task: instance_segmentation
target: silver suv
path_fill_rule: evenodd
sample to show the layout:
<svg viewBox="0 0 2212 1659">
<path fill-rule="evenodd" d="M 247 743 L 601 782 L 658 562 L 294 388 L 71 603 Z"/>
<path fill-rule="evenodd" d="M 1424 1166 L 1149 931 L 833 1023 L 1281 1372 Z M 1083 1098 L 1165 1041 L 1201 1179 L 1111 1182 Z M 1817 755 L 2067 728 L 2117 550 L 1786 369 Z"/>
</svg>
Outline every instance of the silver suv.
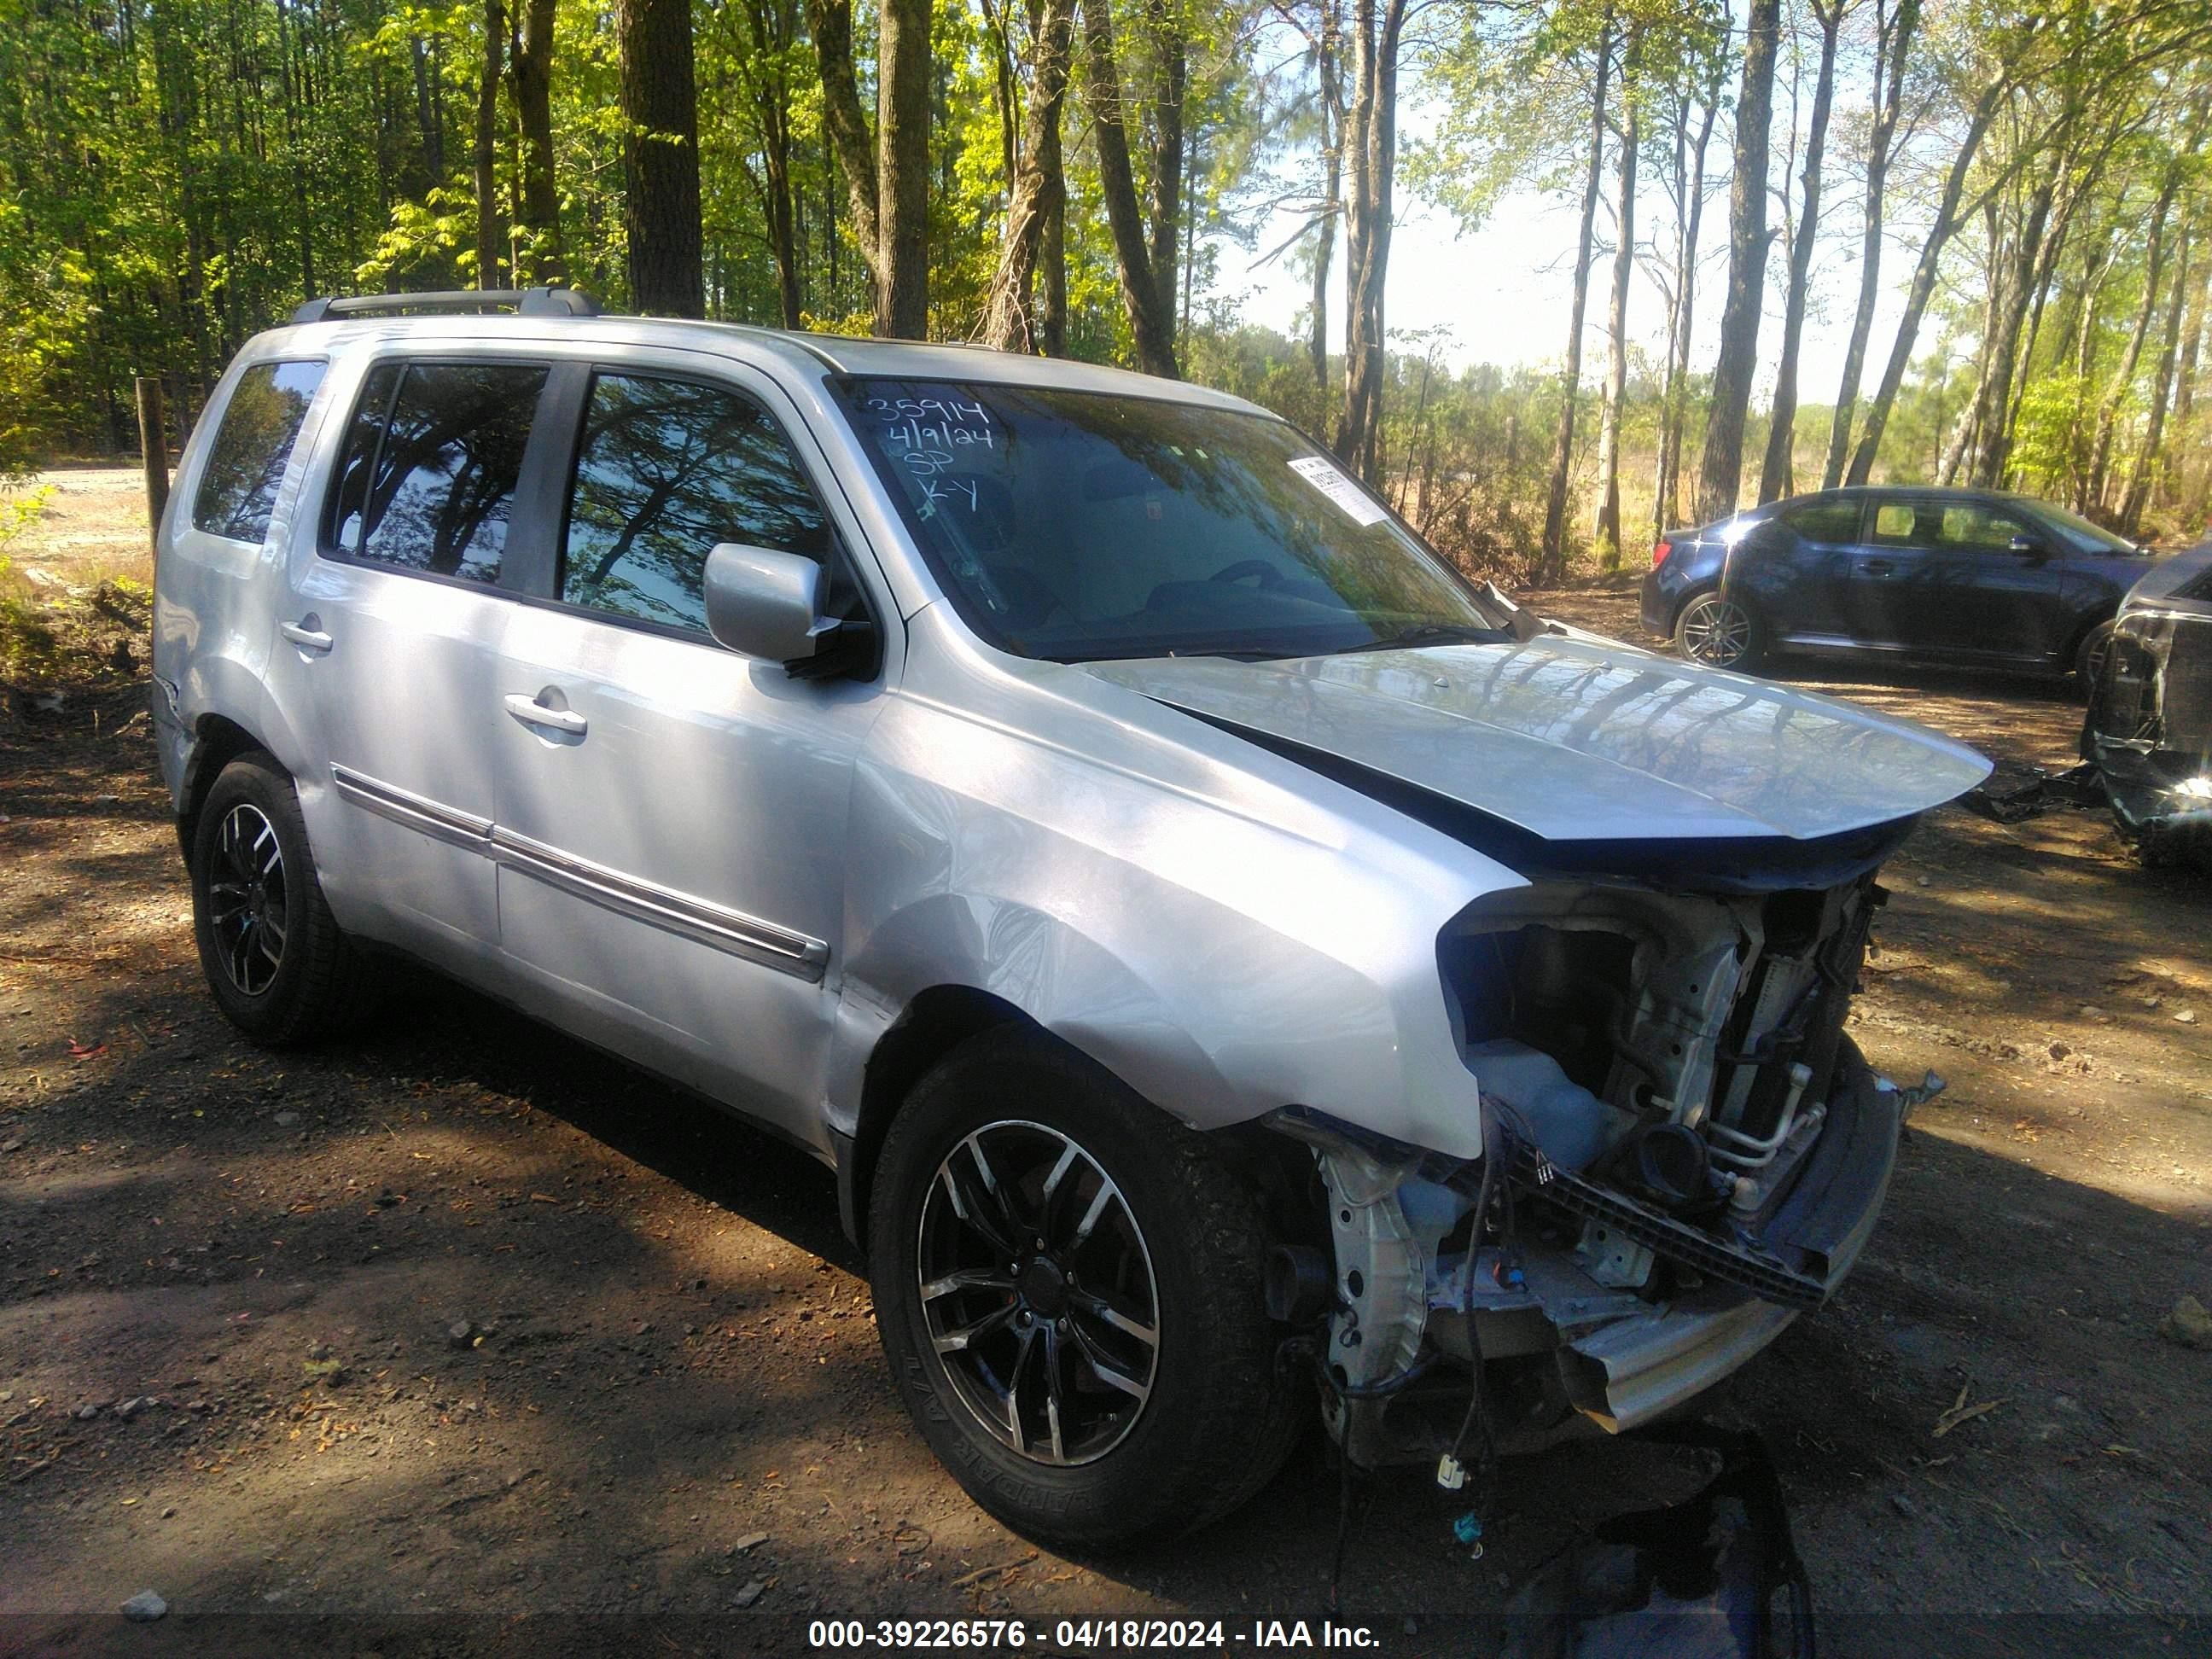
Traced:
<svg viewBox="0 0 2212 1659">
<path fill-rule="evenodd" d="M 319 301 L 240 352 L 185 452 L 159 544 L 155 704 L 211 994 L 253 1040 L 303 1042 L 355 1018 L 394 954 L 416 959 L 787 1136 L 834 1169 L 845 1226 L 866 1246 L 884 1347 L 920 1431 L 978 1503 L 1037 1537 L 1100 1546 L 1218 1517 L 1271 1478 L 1316 1397 L 1329 1433 L 1362 1466 L 1531 1443 L 1583 1422 L 1629 1428 L 1727 1375 L 1838 1284 L 1875 1224 L 1907 1097 L 1871 1074 L 1842 1030 L 1887 855 L 1922 814 L 1984 776 L 1978 755 L 1917 726 L 1559 627 L 1461 577 L 1295 428 L 1234 397 L 1097 368 L 980 351 L 600 316 L 574 295 Z"/>
</svg>

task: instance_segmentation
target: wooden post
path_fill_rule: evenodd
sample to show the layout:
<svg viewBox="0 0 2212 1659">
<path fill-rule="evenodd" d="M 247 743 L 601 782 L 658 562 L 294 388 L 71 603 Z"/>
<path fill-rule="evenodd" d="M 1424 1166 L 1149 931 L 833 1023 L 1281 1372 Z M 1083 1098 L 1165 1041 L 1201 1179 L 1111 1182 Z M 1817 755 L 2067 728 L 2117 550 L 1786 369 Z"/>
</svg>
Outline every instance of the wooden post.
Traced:
<svg viewBox="0 0 2212 1659">
<path fill-rule="evenodd" d="M 167 499 L 170 482 L 167 453 L 165 414 L 161 381 L 156 376 L 135 376 L 136 402 L 149 521 L 149 534 L 157 554 L 160 529 Z"/>
</svg>

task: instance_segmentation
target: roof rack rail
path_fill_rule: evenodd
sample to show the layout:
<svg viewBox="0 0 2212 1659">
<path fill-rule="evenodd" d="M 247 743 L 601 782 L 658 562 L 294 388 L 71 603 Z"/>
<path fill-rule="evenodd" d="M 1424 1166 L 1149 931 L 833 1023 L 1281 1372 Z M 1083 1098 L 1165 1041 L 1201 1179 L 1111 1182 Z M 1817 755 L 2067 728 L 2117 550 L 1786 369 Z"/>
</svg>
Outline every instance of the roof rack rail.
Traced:
<svg viewBox="0 0 2212 1659">
<path fill-rule="evenodd" d="M 314 324 L 348 317 L 417 313 L 475 314 L 510 310 L 523 317 L 588 317 L 600 315 L 600 307 L 592 299 L 577 289 L 540 286 L 523 289 L 439 291 L 311 298 L 297 308 L 290 319 L 294 325 Z"/>
</svg>

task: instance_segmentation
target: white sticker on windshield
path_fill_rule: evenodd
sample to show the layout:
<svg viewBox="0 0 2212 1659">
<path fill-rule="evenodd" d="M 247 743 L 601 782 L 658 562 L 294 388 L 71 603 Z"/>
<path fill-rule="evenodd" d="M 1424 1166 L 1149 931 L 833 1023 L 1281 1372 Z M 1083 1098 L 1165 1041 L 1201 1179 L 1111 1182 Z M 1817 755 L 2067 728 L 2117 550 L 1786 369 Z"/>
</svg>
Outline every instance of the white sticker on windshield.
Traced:
<svg viewBox="0 0 2212 1659">
<path fill-rule="evenodd" d="M 1365 527 L 1381 521 L 1387 516 L 1385 509 L 1366 495 L 1329 461 L 1321 457 L 1306 457 L 1289 460 L 1288 466 L 1319 490 L 1358 524 Z"/>
</svg>

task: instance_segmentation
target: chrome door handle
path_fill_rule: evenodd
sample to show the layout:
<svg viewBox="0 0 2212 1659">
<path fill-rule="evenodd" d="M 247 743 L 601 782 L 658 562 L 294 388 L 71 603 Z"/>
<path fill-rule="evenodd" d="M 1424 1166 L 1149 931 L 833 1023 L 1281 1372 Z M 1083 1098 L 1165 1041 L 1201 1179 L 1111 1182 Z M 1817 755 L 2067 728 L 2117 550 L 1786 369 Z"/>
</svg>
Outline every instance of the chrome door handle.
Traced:
<svg viewBox="0 0 2212 1659">
<path fill-rule="evenodd" d="M 1869 560 L 1863 562 L 1861 568 L 1864 573 L 1872 575 L 1886 575 L 1893 570 L 1893 566 L 1891 562 L 1884 560 Z"/>
<path fill-rule="evenodd" d="M 507 694 L 503 700 L 508 713 L 523 723 L 577 736 L 585 734 L 589 726 L 586 717 L 569 710 L 551 708 L 525 694 Z"/>
<path fill-rule="evenodd" d="M 333 635 L 307 624 L 316 620 L 312 616 L 299 623 L 286 623 L 280 624 L 280 632 L 286 640 L 304 649 L 319 653 L 328 653 L 334 646 Z"/>
</svg>

